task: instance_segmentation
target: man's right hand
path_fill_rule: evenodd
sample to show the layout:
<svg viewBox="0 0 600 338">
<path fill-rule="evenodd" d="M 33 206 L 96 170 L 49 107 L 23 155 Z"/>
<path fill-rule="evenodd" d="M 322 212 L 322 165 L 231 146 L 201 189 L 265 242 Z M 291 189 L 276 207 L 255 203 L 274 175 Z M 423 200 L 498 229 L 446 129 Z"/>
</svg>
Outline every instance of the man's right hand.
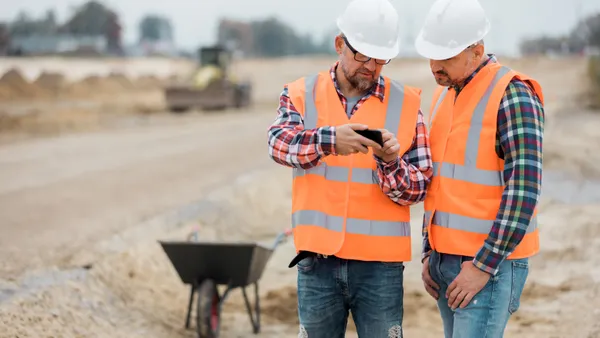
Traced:
<svg viewBox="0 0 600 338">
<path fill-rule="evenodd" d="M 368 147 L 371 147 L 380 151 L 381 146 L 375 142 L 364 137 L 355 132 L 355 130 L 364 130 L 368 129 L 368 126 L 361 124 L 346 124 L 341 126 L 336 127 L 336 140 L 335 149 L 337 154 L 342 155 L 348 155 L 360 152 L 366 154 L 368 153 Z"/>
<path fill-rule="evenodd" d="M 438 289 L 439 291 L 439 285 L 434 282 L 430 275 L 429 270 L 429 264 L 430 256 L 426 258 L 425 257 L 422 268 L 422 279 L 427 292 L 428 292 L 436 301 L 439 297 Z"/>
</svg>

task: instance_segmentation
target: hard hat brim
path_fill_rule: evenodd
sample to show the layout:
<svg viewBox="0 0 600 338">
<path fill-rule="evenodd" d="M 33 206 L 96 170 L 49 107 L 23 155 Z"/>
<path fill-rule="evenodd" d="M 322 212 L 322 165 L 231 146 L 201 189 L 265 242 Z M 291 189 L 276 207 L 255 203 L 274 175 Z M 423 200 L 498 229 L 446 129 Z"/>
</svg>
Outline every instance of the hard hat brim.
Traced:
<svg viewBox="0 0 600 338">
<path fill-rule="evenodd" d="M 454 48 L 442 47 L 438 45 L 434 45 L 423 38 L 421 33 L 417 38 L 415 42 L 415 48 L 418 54 L 425 58 L 433 60 L 444 60 L 449 59 L 458 55 L 471 44 L 464 45 L 460 45 Z"/>
<path fill-rule="evenodd" d="M 355 41 L 350 37 L 346 36 L 347 40 L 353 48 L 365 56 L 370 57 L 375 59 L 386 60 L 395 58 L 399 54 L 400 50 L 399 42 L 397 39 L 392 47 L 385 47 L 374 45 L 367 43 L 363 42 Z"/>
</svg>

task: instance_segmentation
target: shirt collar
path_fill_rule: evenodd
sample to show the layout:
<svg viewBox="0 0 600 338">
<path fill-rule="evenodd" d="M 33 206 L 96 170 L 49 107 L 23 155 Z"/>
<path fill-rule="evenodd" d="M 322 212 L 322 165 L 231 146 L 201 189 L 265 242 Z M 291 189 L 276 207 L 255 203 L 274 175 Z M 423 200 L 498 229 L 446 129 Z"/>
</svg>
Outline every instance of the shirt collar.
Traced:
<svg viewBox="0 0 600 338">
<path fill-rule="evenodd" d="M 369 92 L 366 96 L 372 95 L 376 97 L 383 102 L 385 97 L 385 82 L 384 77 L 380 75 L 377 83 Z M 338 60 L 330 69 L 330 75 L 333 81 L 336 90 L 341 98 L 344 96 L 341 91 L 338 83 L 336 77 L 336 69 L 339 64 Z"/>
<path fill-rule="evenodd" d="M 490 63 L 497 63 L 497 59 L 495 55 L 493 54 L 487 54 L 488 58 L 468 77 L 465 80 L 461 85 L 456 85 L 452 87 L 457 93 L 461 90 L 475 77 L 477 73 L 487 65 Z"/>
</svg>

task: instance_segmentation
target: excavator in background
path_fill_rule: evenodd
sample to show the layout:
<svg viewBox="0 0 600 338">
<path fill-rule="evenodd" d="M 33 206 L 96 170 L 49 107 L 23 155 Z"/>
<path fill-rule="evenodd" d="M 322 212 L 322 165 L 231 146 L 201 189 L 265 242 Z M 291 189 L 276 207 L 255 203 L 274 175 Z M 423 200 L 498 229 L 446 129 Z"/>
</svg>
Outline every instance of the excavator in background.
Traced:
<svg viewBox="0 0 600 338">
<path fill-rule="evenodd" d="M 231 108 L 242 108 L 251 105 L 252 84 L 248 81 L 241 81 L 235 75 L 231 74 L 232 52 L 222 45 L 201 47 L 198 52 L 199 62 L 198 67 L 187 83 L 170 85 L 165 88 L 165 98 L 168 109 L 173 112 L 182 112 L 192 108 L 198 108 L 204 110 L 217 110 Z"/>
</svg>

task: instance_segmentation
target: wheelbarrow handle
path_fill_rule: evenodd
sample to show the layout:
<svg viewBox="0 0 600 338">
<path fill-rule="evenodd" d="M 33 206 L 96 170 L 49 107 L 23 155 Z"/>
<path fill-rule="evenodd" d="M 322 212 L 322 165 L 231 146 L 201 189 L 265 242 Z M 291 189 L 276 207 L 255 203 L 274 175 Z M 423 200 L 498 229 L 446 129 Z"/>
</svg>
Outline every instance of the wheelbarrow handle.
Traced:
<svg viewBox="0 0 600 338">
<path fill-rule="evenodd" d="M 199 226 L 195 226 L 191 229 L 193 230 L 189 233 L 188 232 L 187 238 L 186 236 L 187 241 L 191 241 L 196 242 L 198 241 Z"/>
<path fill-rule="evenodd" d="M 272 247 L 273 250 L 275 250 L 277 246 L 283 242 L 288 237 L 293 233 L 291 228 L 289 228 L 279 233 L 276 238 Z"/>
</svg>

